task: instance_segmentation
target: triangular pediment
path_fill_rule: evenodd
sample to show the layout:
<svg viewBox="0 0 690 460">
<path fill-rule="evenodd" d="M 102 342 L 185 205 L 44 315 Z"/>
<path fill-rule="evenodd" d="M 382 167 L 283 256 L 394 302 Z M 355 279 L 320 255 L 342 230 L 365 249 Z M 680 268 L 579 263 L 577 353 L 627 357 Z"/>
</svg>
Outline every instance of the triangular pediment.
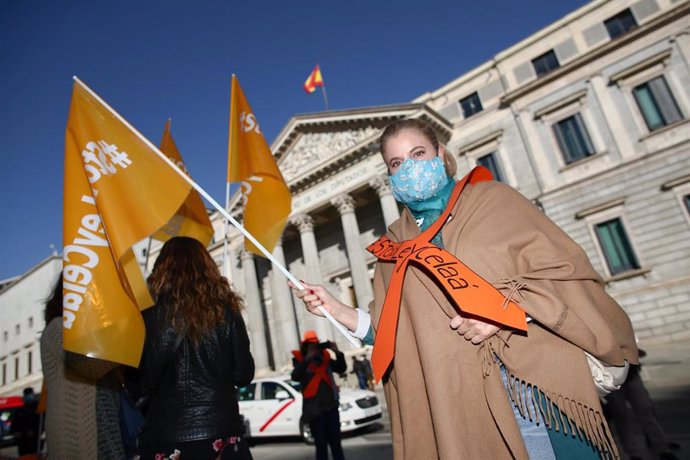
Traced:
<svg viewBox="0 0 690 460">
<path fill-rule="evenodd" d="M 299 115 L 292 118 L 278 136 L 272 146 L 272 150 L 278 161 L 278 166 L 291 189 L 298 190 L 308 183 L 317 182 L 328 176 L 330 172 L 335 171 L 350 163 L 379 152 L 378 140 L 383 129 L 392 121 L 403 118 L 421 118 L 433 125 L 443 143 L 450 137 L 451 125 L 447 120 L 424 104 L 406 104 L 404 105 L 386 106 Z"/>
</svg>

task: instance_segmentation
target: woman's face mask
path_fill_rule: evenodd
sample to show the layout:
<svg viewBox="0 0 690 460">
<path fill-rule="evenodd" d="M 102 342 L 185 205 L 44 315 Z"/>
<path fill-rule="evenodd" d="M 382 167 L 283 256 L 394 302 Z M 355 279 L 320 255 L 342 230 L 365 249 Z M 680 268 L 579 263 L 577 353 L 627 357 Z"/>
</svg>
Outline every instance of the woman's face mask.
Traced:
<svg viewBox="0 0 690 460">
<path fill-rule="evenodd" d="M 396 200 L 403 203 L 422 201 L 433 196 L 448 183 L 449 179 L 446 174 L 443 159 L 445 152 L 441 145 L 437 150 L 423 133 L 416 129 L 404 129 L 387 140 L 385 147 L 382 153 L 390 175 L 389 180 L 393 194 Z"/>
<path fill-rule="evenodd" d="M 389 177 L 392 192 L 396 200 L 403 203 L 416 202 L 425 200 L 432 197 L 448 183 L 448 177 L 446 173 L 444 163 L 440 156 L 437 156 L 429 160 L 418 160 L 408 159 L 402 162 L 396 173 Z"/>
</svg>

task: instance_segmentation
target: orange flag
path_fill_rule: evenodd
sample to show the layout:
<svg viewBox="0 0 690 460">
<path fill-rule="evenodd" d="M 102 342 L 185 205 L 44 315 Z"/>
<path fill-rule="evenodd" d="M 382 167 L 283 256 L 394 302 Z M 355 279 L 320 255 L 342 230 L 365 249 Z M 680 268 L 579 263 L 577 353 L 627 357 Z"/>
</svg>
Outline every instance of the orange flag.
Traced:
<svg viewBox="0 0 690 460">
<path fill-rule="evenodd" d="M 169 222 L 160 229 L 152 237 L 162 241 L 166 241 L 175 236 L 185 236 L 197 239 L 205 246 L 210 243 L 214 232 L 206 209 L 201 198 L 196 190 L 190 190 L 189 194 L 184 202 Z M 178 149 L 171 134 L 170 129 L 171 121 L 167 120 L 160 146 L 160 150 L 182 170 L 189 175 Z"/>
<path fill-rule="evenodd" d="M 144 326 L 139 309 L 151 303 L 141 271 L 131 248 L 136 243 L 154 232 L 170 220 L 189 194 L 190 185 L 171 168 L 156 152 L 156 148 L 135 130 L 84 84 L 75 79 L 66 131 L 63 236 L 63 307 L 64 349 L 84 355 L 134 366 L 139 364 L 144 338 Z"/>
<path fill-rule="evenodd" d="M 316 89 L 317 86 L 324 86 L 324 84 L 320 68 L 321 67 L 317 64 L 312 71 L 307 79 L 304 84 L 304 88 L 307 93 L 313 93 Z"/>
<path fill-rule="evenodd" d="M 227 182 L 240 184 L 244 209 L 244 226 L 268 251 L 272 252 L 285 227 L 291 208 L 291 197 L 289 189 L 263 136 L 253 112 L 242 91 L 237 79 L 233 74 L 232 81 L 229 138 L 229 152 Z M 246 249 L 258 255 L 264 255 L 249 240 L 245 240 Z"/>
</svg>

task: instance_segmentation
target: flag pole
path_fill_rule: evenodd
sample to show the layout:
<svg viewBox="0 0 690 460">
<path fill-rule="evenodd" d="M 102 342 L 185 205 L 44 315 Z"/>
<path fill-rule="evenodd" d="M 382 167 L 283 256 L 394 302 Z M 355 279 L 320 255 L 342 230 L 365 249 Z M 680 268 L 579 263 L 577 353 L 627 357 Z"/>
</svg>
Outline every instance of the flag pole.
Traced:
<svg viewBox="0 0 690 460">
<path fill-rule="evenodd" d="M 329 106 L 328 101 L 327 94 L 325 86 L 325 82 L 321 87 L 324 100 L 325 108 L 326 112 L 327 111 L 329 110 Z"/>
<path fill-rule="evenodd" d="M 228 220 L 225 220 L 224 233 L 223 256 L 223 276 L 227 278 L 229 277 L 229 271 L 227 267 L 228 251 L 228 235 L 229 225 Z M 225 209 L 229 211 L 229 205 L 230 183 L 226 182 L 225 207 Z"/>
<path fill-rule="evenodd" d="M 302 283 L 295 277 L 249 232 L 234 218 L 211 196 L 154 145 L 85 84 L 77 77 L 73 75 L 73 80 L 81 86 L 95 99 L 109 111 L 122 123 L 129 129 L 180 176 L 198 192 L 219 212 L 236 228 L 261 251 L 264 256 L 277 268 L 300 290 L 305 289 Z M 358 348 L 362 347 L 351 334 L 323 307 L 316 307 L 326 318 L 329 321 L 337 328 L 354 347 Z"/>
<path fill-rule="evenodd" d="M 227 219 L 225 220 L 224 231 L 223 258 L 223 276 L 229 279 L 230 270 L 228 268 L 228 239 L 229 223 Z M 229 202 L 230 198 L 230 183 L 227 179 L 229 178 L 227 176 L 226 179 L 225 209 L 230 212 Z M 230 98 L 232 102 L 232 91 L 231 93 Z"/>
<path fill-rule="evenodd" d="M 329 109 L 328 99 L 326 90 L 325 85 L 325 79 L 323 78 L 323 74 L 320 68 L 320 65 L 316 64 L 319 66 L 319 71 L 321 74 L 321 87 L 323 98 L 324 98 L 325 110 L 328 111 Z"/>
</svg>

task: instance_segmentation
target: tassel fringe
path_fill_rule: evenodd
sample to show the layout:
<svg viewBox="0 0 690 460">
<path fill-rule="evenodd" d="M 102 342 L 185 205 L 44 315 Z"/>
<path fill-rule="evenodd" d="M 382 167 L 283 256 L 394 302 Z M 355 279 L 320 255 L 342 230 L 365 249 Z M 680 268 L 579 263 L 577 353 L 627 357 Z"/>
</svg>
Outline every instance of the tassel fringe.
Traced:
<svg viewBox="0 0 690 460">
<path fill-rule="evenodd" d="M 579 437 L 597 448 L 600 457 L 604 459 L 619 458 L 618 452 L 607 424 L 599 411 L 558 394 L 546 391 L 521 379 L 510 373 L 508 381 L 507 391 L 511 401 L 522 416 L 537 424 L 544 423 L 548 429 L 573 437 Z"/>
</svg>

